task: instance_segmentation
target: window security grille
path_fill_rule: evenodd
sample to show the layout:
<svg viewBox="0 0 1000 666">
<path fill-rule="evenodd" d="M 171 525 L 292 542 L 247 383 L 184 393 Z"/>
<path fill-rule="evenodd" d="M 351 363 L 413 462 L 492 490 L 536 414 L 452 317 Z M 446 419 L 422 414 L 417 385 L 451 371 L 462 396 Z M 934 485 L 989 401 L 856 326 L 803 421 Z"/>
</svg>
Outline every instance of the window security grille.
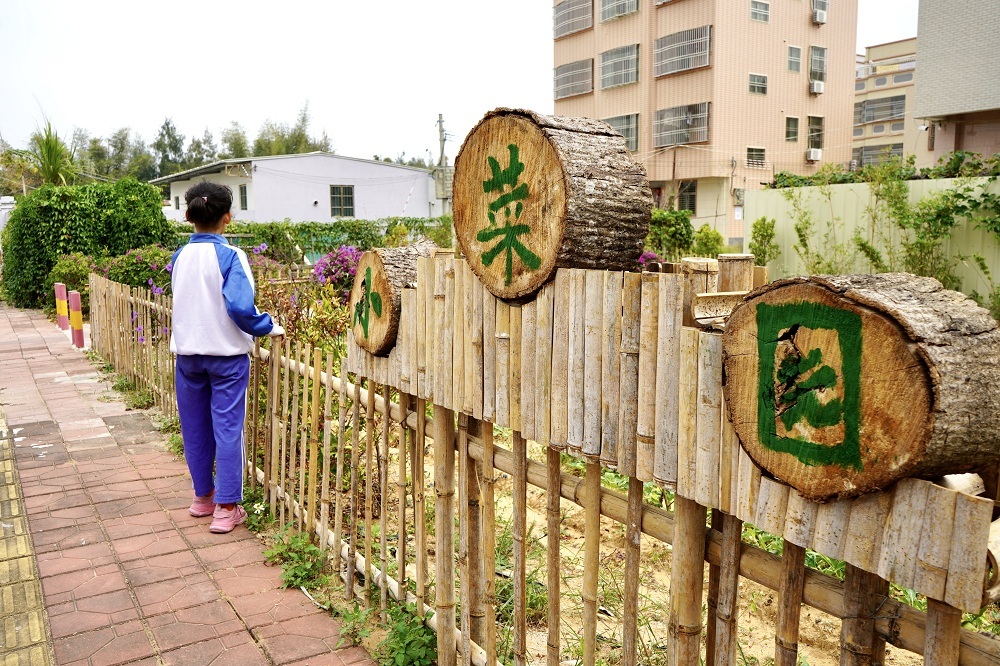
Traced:
<svg viewBox="0 0 1000 666">
<path fill-rule="evenodd" d="M 638 147 L 638 114 L 630 114 L 604 119 L 608 124 L 625 138 L 627 148 L 631 151 L 636 151 Z"/>
<path fill-rule="evenodd" d="M 865 101 L 855 104 L 855 124 L 905 118 L 905 95 L 895 96 Z"/>
<path fill-rule="evenodd" d="M 808 119 L 808 148 L 813 149 L 822 149 L 824 146 L 824 118 L 810 116 Z"/>
<path fill-rule="evenodd" d="M 248 188 L 246 184 L 241 184 L 239 187 L 240 210 L 248 210 Z"/>
<path fill-rule="evenodd" d="M 827 68 L 827 48 L 823 47 L 812 46 L 810 49 L 810 66 L 809 75 L 811 81 L 825 81 Z"/>
<path fill-rule="evenodd" d="M 751 19 L 764 22 L 769 22 L 769 2 L 764 2 L 757 0 L 751 0 L 751 11 L 750 15 Z"/>
<path fill-rule="evenodd" d="M 750 168 L 767 168 L 765 149 L 763 148 L 747 148 L 746 162 L 746 166 Z"/>
<path fill-rule="evenodd" d="M 638 81 L 638 45 L 634 44 L 607 51 L 601 54 L 601 89 L 613 87 L 632 83 Z"/>
<path fill-rule="evenodd" d="M 590 28 L 593 24 L 592 0 L 566 0 L 554 6 L 554 37 L 557 38 Z"/>
<path fill-rule="evenodd" d="M 354 209 L 353 185 L 330 185 L 331 207 L 331 217 L 354 217 Z"/>
<path fill-rule="evenodd" d="M 678 194 L 677 206 L 678 210 L 687 210 L 692 212 L 692 216 L 696 216 L 697 190 L 697 180 L 691 180 L 689 181 L 681 181 Z"/>
<path fill-rule="evenodd" d="M 788 71 L 797 72 L 801 72 L 801 67 L 802 51 L 801 47 L 793 46 L 788 46 Z"/>
<path fill-rule="evenodd" d="M 653 142 L 655 147 L 659 147 L 704 142 L 709 140 L 710 105 L 709 101 L 704 103 L 674 107 L 657 111 L 654 120 Z"/>
<path fill-rule="evenodd" d="M 786 117 L 785 136 L 786 141 L 798 141 L 799 125 L 799 117 Z"/>
<path fill-rule="evenodd" d="M 812 9 L 815 13 L 815 11 L 829 11 L 829 0 L 812 0 Z"/>
<path fill-rule="evenodd" d="M 903 155 L 903 143 L 887 144 L 854 148 L 852 152 L 852 160 L 863 166 L 878 164 L 894 156 L 901 159 Z"/>
<path fill-rule="evenodd" d="M 767 94 L 767 75 L 751 74 L 749 76 L 749 92 L 757 94 Z"/>
<path fill-rule="evenodd" d="M 554 83 L 554 98 L 559 99 L 571 96 L 593 92 L 593 59 L 587 59 L 560 66 L 555 68 Z"/>
<path fill-rule="evenodd" d="M 698 28 L 686 30 L 657 39 L 655 43 L 654 58 L 654 76 L 660 76 L 673 73 L 707 66 L 710 64 L 711 26 L 704 26 Z"/>
<path fill-rule="evenodd" d="M 624 15 L 638 11 L 638 0 L 601 0 L 601 22 Z"/>
</svg>

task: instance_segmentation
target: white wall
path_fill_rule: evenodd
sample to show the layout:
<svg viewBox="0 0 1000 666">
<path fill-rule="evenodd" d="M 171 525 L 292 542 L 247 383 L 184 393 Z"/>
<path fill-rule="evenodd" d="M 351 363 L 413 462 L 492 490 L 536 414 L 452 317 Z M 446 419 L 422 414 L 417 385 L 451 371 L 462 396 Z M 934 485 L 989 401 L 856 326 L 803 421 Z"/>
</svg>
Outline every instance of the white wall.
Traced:
<svg viewBox="0 0 1000 666">
<path fill-rule="evenodd" d="M 6 196 L 0 198 L 0 232 L 4 228 L 11 211 L 13 210 L 15 202 L 14 197 Z"/>
<path fill-rule="evenodd" d="M 258 221 L 253 217 L 254 193 L 253 181 L 247 177 L 240 177 L 218 173 L 201 175 L 188 180 L 171 182 L 170 187 L 170 207 L 164 207 L 163 211 L 168 220 L 183 222 L 186 221 L 184 215 L 186 208 L 184 195 L 187 189 L 204 180 L 229 186 L 233 193 L 233 207 L 234 219 L 238 221 Z M 248 210 L 240 210 L 239 185 L 247 185 L 248 193 Z M 175 197 L 179 197 L 179 209 L 174 207 Z M 270 219 L 262 221 L 273 221 Z M 280 220 L 284 218 L 276 218 Z"/>
</svg>

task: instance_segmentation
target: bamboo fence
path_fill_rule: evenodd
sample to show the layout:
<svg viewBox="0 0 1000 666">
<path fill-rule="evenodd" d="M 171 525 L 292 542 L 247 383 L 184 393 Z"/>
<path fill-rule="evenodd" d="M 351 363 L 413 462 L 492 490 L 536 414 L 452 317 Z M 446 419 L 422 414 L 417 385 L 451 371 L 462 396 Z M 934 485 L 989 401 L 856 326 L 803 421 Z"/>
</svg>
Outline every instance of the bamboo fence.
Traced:
<svg viewBox="0 0 1000 666">
<path fill-rule="evenodd" d="M 922 655 L 928 664 L 1000 664 L 1000 640 L 960 628 L 961 611 L 975 613 L 996 598 L 997 568 L 988 549 L 993 501 L 926 481 L 906 478 L 889 491 L 818 505 L 765 475 L 741 449 L 723 407 L 718 305 L 728 293 L 746 291 L 763 280 L 748 255 L 685 262 L 642 274 L 562 269 L 531 304 L 511 305 L 493 298 L 458 257 L 442 255 L 418 261 L 418 284 L 403 291 L 399 339 L 387 357 L 373 357 L 348 338 L 348 354 L 338 368 L 332 356 L 294 341 L 253 350 L 247 433 L 249 481 L 263 490 L 273 516 L 314 534 L 338 564 L 346 595 L 385 611 L 390 598 L 410 602 L 438 634 L 438 663 L 493 664 L 498 660 L 496 482 L 500 473 L 512 477 L 513 663 L 526 663 L 527 487 L 544 491 L 547 534 L 559 537 L 564 501 L 583 507 L 585 532 L 581 586 L 583 664 L 596 663 L 599 600 L 595 583 L 600 565 L 601 519 L 623 524 L 626 540 L 621 663 L 636 665 L 640 549 L 651 540 L 674 545 L 666 652 L 671 664 L 736 664 L 740 579 L 751 580 L 778 593 L 775 664 L 796 663 L 802 603 L 841 619 L 841 664 L 882 664 L 886 643 Z M 91 276 L 93 347 L 121 373 L 151 392 L 164 412 L 175 413 L 172 360 L 168 352 L 171 300 Z M 562 559 L 554 537 L 543 562 L 548 589 L 546 663 L 555 666 L 567 657 L 560 642 Z M 740 539 L 743 521 L 785 539 L 784 555 L 775 556 Z M 806 548 L 847 563 L 844 581 L 804 567 Z M 925 613 L 888 597 L 889 581 L 928 596 Z M 643 481 L 675 491 L 673 512 L 642 500 Z M 605 468 L 629 477 L 627 495 L 600 485 Z M 583 479 L 561 470 L 561 450 L 583 460 Z M 547 446 L 544 461 L 528 456 L 530 441 Z M 424 475 L 427 451 L 433 458 L 433 478 Z M 433 509 L 433 535 L 428 532 L 428 509 Z"/>
</svg>

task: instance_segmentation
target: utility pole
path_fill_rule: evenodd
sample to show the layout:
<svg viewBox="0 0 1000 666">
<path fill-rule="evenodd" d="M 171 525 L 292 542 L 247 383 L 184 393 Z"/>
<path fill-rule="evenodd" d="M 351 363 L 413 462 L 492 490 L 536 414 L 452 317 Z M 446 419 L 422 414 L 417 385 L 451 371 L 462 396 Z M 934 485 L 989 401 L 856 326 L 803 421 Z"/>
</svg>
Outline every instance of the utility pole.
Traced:
<svg viewBox="0 0 1000 666">
<path fill-rule="evenodd" d="M 447 166 L 447 159 L 445 156 L 445 152 L 446 134 L 444 129 L 443 114 L 439 114 L 437 124 L 439 128 L 439 157 L 438 166 L 443 167 Z"/>
</svg>

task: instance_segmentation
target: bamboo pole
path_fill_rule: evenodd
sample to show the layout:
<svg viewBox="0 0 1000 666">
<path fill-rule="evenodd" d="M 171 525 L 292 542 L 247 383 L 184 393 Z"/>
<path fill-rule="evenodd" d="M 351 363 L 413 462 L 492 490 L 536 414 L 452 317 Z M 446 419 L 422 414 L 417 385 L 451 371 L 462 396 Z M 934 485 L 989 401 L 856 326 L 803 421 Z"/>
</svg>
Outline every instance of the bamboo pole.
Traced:
<svg viewBox="0 0 1000 666">
<path fill-rule="evenodd" d="M 396 552 L 397 578 L 402 589 L 406 589 L 407 576 L 406 571 L 407 534 L 406 525 L 407 457 L 407 439 L 412 443 L 412 432 L 406 427 L 406 417 L 409 411 L 410 397 L 407 393 L 401 392 L 399 397 L 400 406 L 404 417 L 401 421 L 398 437 L 398 461 L 396 486 L 397 492 L 397 541 Z"/>
<path fill-rule="evenodd" d="M 498 300 L 496 311 L 496 332 L 495 336 L 496 352 L 495 381 L 495 424 L 505 427 L 510 426 L 509 376 L 510 354 L 511 343 L 509 330 L 510 316 L 510 305 Z"/>
<path fill-rule="evenodd" d="M 567 410 L 567 431 L 568 447 L 571 453 L 580 456 L 584 442 L 584 396 L 586 348 L 585 344 L 586 326 L 586 275 L 584 269 L 570 269 L 570 297 L 568 365 Z"/>
<path fill-rule="evenodd" d="M 258 422 L 259 408 L 259 360 L 260 338 L 254 338 L 254 350 L 250 358 L 251 372 L 250 387 L 248 391 L 251 400 L 250 411 L 251 428 L 250 437 L 250 449 L 248 461 L 243 470 L 244 478 L 249 475 L 251 491 L 256 490 L 256 475 L 251 472 L 256 466 L 256 455 L 259 426 Z M 158 389 L 161 382 L 156 381 L 155 385 L 157 389 L 156 394 L 162 400 Z M 158 381 L 159 378 L 158 368 L 154 374 Z M 157 349 L 157 360 L 159 355 Z"/>
<path fill-rule="evenodd" d="M 521 431 L 521 356 L 522 330 L 522 306 L 510 306 L 509 311 L 509 349 L 507 389 L 508 395 L 509 427 L 514 430 Z"/>
<path fill-rule="evenodd" d="M 345 584 L 345 598 L 349 601 L 354 599 L 354 584 L 356 565 L 359 513 L 359 471 L 360 457 L 359 453 L 360 409 L 360 399 L 361 385 L 364 380 L 362 376 L 356 376 L 354 386 L 352 431 L 351 460 L 350 500 L 349 527 L 350 531 L 348 569 Z M 365 427 L 370 428 L 370 422 Z"/>
<path fill-rule="evenodd" d="M 679 398 L 682 316 L 684 282 L 679 274 L 662 274 L 659 289 L 659 307 L 657 351 L 657 365 L 655 395 L 655 447 L 653 477 L 660 483 L 676 485 L 677 477 Z"/>
<path fill-rule="evenodd" d="M 527 550 L 527 452 L 526 441 L 516 429 L 512 434 L 512 449 L 514 465 L 512 498 L 513 504 L 512 527 L 513 556 L 514 610 L 513 614 L 514 652 L 514 666 L 525 666 L 527 662 L 526 583 L 527 566 L 526 562 Z"/>
<path fill-rule="evenodd" d="M 602 344 L 604 297 L 604 271 L 589 270 L 584 273 L 584 291 L 585 295 L 584 310 L 584 353 L 583 376 L 583 430 L 582 451 L 584 455 L 596 460 L 600 458 L 602 441 L 602 398 L 603 378 L 602 374 L 603 352 Z"/>
<path fill-rule="evenodd" d="M 383 571 L 387 571 L 388 557 L 388 545 L 387 541 L 388 523 L 388 473 L 389 431 L 392 423 L 388 416 L 384 416 L 382 422 L 382 430 L 378 454 L 379 466 L 379 488 L 380 502 L 379 507 L 380 529 L 380 562 Z M 388 592 L 384 579 L 380 583 L 380 609 L 383 622 L 387 622 L 388 618 L 387 612 Z M 383 399 L 385 404 L 390 404 L 390 386 L 383 384 L 382 391 Z"/>
<path fill-rule="evenodd" d="M 435 333 L 437 341 L 435 352 L 435 403 L 450 409 L 453 405 L 454 389 L 453 385 L 454 319 L 453 314 L 454 292 L 454 260 L 449 257 L 439 257 L 436 261 L 435 290 L 435 311 L 437 326 Z"/>
<path fill-rule="evenodd" d="M 416 433 L 416 443 L 411 466 L 414 490 L 414 509 L 416 568 L 415 577 L 418 614 L 422 616 L 425 602 L 427 580 L 426 543 L 426 519 L 424 457 L 426 442 L 426 402 L 418 397 L 416 407 L 417 414 Z"/>
<path fill-rule="evenodd" d="M 775 630 L 775 666 L 796 666 L 798 654 L 798 641 L 800 618 L 800 609 L 803 593 L 805 548 L 796 545 L 786 541 L 783 548 L 778 611 Z"/>
<path fill-rule="evenodd" d="M 292 378 L 292 400 L 291 423 L 288 441 L 287 458 L 282 461 L 286 468 L 286 482 L 282 485 L 285 489 L 286 502 L 290 506 L 294 493 L 294 464 L 299 437 L 300 393 L 300 374 L 296 372 Z M 296 341 L 294 349 L 294 360 L 297 366 L 301 361 L 302 345 L 300 341 Z"/>
<path fill-rule="evenodd" d="M 477 290 L 481 293 L 482 303 L 483 381 L 482 418 L 492 423 L 496 418 L 495 402 L 496 398 L 496 320 L 497 310 L 496 299 L 485 287 L 482 283 L 477 281 Z"/>
<path fill-rule="evenodd" d="M 619 431 L 619 404 L 622 322 L 622 296 L 624 275 L 621 271 L 605 272 L 604 297 L 604 309 L 602 315 L 602 337 L 601 444 L 601 464 L 607 467 L 616 468 L 618 461 Z"/>
<path fill-rule="evenodd" d="M 270 457 L 269 474 L 266 482 L 269 492 L 269 505 L 271 517 L 277 515 L 277 497 L 281 432 L 279 434 L 279 426 L 281 422 L 281 415 L 279 411 L 279 402 L 281 395 L 280 379 L 281 375 L 281 369 L 279 344 L 284 338 L 271 338 L 271 349 L 279 353 L 272 353 L 268 359 L 270 371 L 270 382 L 268 388 L 268 392 L 270 407 Z"/>
<path fill-rule="evenodd" d="M 468 414 L 459 413 L 457 443 L 459 541 L 457 557 L 459 566 L 461 613 L 460 623 L 461 637 L 460 649 L 461 663 L 465 666 L 470 666 L 471 625 L 470 562 L 469 556 L 470 528 L 469 486 L 468 427 Z"/>
<path fill-rule="evenodd" d="M 326 386 L 324 396 L 323 460 L 322 467 L 322 478 L 320 486 L 320 513 L 319 517 L 320 523 L 320 550 L 325 550 L 327 546 L 327 533 L 329 529 L 330 511 L 331 437 L 333 428 L 332 419 L 332 397 L 333 391 L 331 386 Z M 333 376 L 333 356 L 331 352 L 327 352 L 325 359 L 325 367 L 328 375 Z"/>
<path fill-rule="evenodd" d="M 556 273 L 554 284 L 554 302 L 551 377 L 550 445 L 561 451 L 566 449 L 568 439 L 568 412 L 569 336 L 570 321 L 569 308 L 571 290 L 570 269 L 559 269 Z"/>
<path fill-rule="evenodd" d="M 453 352 L 449 362 L 449 370 L 451 374 L 452 396 L 450 401 L 440 401 L 442 405 L 447 406 L 457 412 L 463 411 L 464 402 L 465 358 L 465 331 L 467 327 L 461 324 L 465 321 L 465 281 L 464 260 L 457 258 L 451 259 L 452 269 L 447 292 L 447 306 L 451 314 L 450 319 L 450 330 Z"/>
<path fill-rule="evenodd" d="M 736 663 L 738 632 L 737 622 L 738 614 L 738 605 L 739 567 L 742 543 L 741 538 L 742 522 L 726 513 L 723 521 L 719 581 L 718 585 L 719 591 L 716 613 L 716 639 L 714 649 L 714 665 L 725 666 Z"/>
<path fill-rule="evenodd" d="M 617 466 L 618 472 L 630 477 L 635 476 L 636 466 L 636 449 L 639 359 L 640 305 L 641 275 L 637 273 L 625 273 L 622 297 L 622 314 L 620 359 L 618 462 Z"/>
<path fill-rule="evenodd" d="M 520 430 L 525 439 L 536 441 L 535 417 L 536 413 L 535 405 L 536 379 L 535 375 L 536 363 L 536 341 L 537 301 L 531 301 L 520 306 L 521 314 L 520 359 L 519 380 L 517 384 L 512 384 L 520 394 L 519 402 Z"/>
<path fill-rule="evenodd" d="M 428 378 L 427 372 L 426 321 L 430 315 L 427 311 L 427 284 L 433 282 L 430 268 L 433 264 L 433 259 L 429 258 L 419 257 L 417 261 L 418 276 L 416 294 L 416 320 L 412 323 L 415 327 L 413 334 L 415 345 L 414 366 L 415 364 L 416 386 L 413 392 L 418 398 L 423 399 L 429 395 L 427 386 Z M 429 302 L 433 305 L 433 299 Z"/>
<path fill-rule="evenodd" d="M 468 555 L 469 567 L 468 581 L 470 601 L 470 630 L 471 640 L 477 644 L 483 645 L 485 637 L 486 613 L 486 602 L 484 597 L 485 579 L 483 540 L 483 522 L 479 465 L 468 453 L 468 440 L 466 440 L 464 455 L 466 459 L 467 508 L 469 531 Z M 470 422 L 470 427 L 480 435 L 485 427 L 492 428 L 492 424 L 487 424 L 481 421 L 475 420 Z"/>
<path fill-rule="evenodd" d="M 638 607 L 641 543 L 641 522 L 643 483 L 637 477 L 630 477 L 628 487 L 628 500 L 627 519 L 625 525 L 625 537 L 626 559 L 623 604 L 623 649 L 622 660 L 623 666 L 637 666 Z"/>
<path fill-rule="evenodd" d="M 489 664 L 494 664 L 497 658 L 496 649 L 496 616 L 495 593 L 496 548 L 495 495 L 494 446 L 493 424 L 485 422 L 481 434 L 480 480 L 483 498 L 482 505 L 483 539 L 483 567 L 485 579 L 484 595 L 486 610 L 485 635 L 483 644 Z"/>
<path fill-rule="evenodd" d="M 599 463 L 588 461 L 585 469 L 583 504 L 585 514 L 584 555 L 584 565 L 582 595 L 583 607 L 583 666 L 594 666 L 596 660 L 598 588 L 598 572 L 600 564 L 601 470 Z"/>
<path fill-rule="evenodd" d="M 375 432 L 374 413 L 375 383 L 369 377 L 367 386 L 368 390 L 368 395 L 366 415 L 365 473 L 365 486 L 364 509 L 365 513 L 364 542 L 364 555 L 366 563 L 364 577 L 366 608 L 373 608 L 373 602 L 371 576 L 373 514 L 373 508 L 374 494 L 373 481 L 375 477 Z"/>
<path fill-rule="evenodd" d="M 553 304 L 554 286 L 550 283 L 542 288 L 536 300 L 535 376 L 535 415 L 534 419 L 535 439 L 538 443 L 548 446 L 550 439 L 550 420 L 553 326 Z"/>
<path fill-rule="evenodd" d="M 473 417 L 481 420 L 483 417 L 484 401 L 484 307 L 482 285 L 473 273 L 470 282 L 470 291 L 472 299 L 472 324 L 471 339 L 472 369 L 471 382 L 472 392 L 471 396 Z"/>
<path fill-rule="evenodd" d="M 347 414 L 346 398 L 347 372 L 342 362 L 341 369 L 341 381 L 338 387 L 338 416 L 335 488 L 335 508 L 333 538 L 333 553 L 339 553 L 342 539 L 344 504 L 343 479 L 346 453 L 345 430 Z M 340 574 L 339 559 L 336 573 Z"/>
<path fill-rule="evenodd" d="M 435 467 L 434 484 L 436 497 L 435 512 L 435 552 L 436 573 L 435 588 L 436 592 L 435 609 L 439 625 L 437 646 L 438 652 L 438 663 L 442 666 L 453 666 L 456 662 L 456 646 L 451 638 L 455 629 L 455 591 L 453 526 L 454 522 L 455 449 L 454 412 L 435 404 L 434 409 L 434 451 Z"/>
<path fill-rule="evenodd" d="M 319 501 L 317 484 L 320 471 L 318 459 L 318 450 L 320 431 L 320 411 L 321 383 L 319 377 L 323 362 L 322 349 L 314 348 L 313 353 L 312 364 L 316 374 L 313 385 L 311 408 L 310 434 L 307 464 L 307 486 L 308 508 L 306 524 L 310 531 L 315 531 L 313 527 L 317 518 Z M 328 471 L 328 462 L 325 467 Z"/>
<path fill-rule="evenodd" d="M 641 481 L 652 481 L 655 455 L 656 399 L 655 395 L 657 366 L 657 342 L 659 326 L 659 293 L 660 273 L 641 273 L 640 297 L 641 311 L 639 327 L 638 387 L 636 427 L 636 471 L 634 476 Z"/>
<path fill-rule="evenodd" d="M 286 520 L 289 491 L 288 480 L 288 455 L 289 443 L 294 441 L 294 433 L 290 431 L 289 410 L 291 374 L 290 370 L 286 370 L 283 380 L 282 414 L 286 420 L 282 423 L 281 440 L 281 448 L 279 464 L 280 484 L 283 495 L 280 511 L 280 518 L 282 527 L 287 524 Z M 289 360 L 289 367 L 291 367 L 292 351 L 290 338 L 285 337 L 285 358 Z"/>
<path fill-rule="evenodd" d="M 299 530 L 302 531 L 304 527 L 308 525 L 308 511 L 309 505 L 307 493 L 307 468 L 309 464 L 307 457 L 312 416 L 311 405 L 310 379 L 308 373 L 303 376 L 300 430 L 300 443 L 298 464 L 299 474 L 299 486 L 298 499 L 305 509 L 299 516 Z M 301 361 L 308 366 L 312 350 L 311 344 L 307 343 Z"/>
<path fill-rule="evenodd" d="M 846 563 L 844 586 L 844 616 L 841 633 L 841 666 L 871 666 L 884 664 L 885 656 L 885 641 L 876 635 L 873 615 L 877 614 L 889 591 L 889 583 L 875 574 Z"/>
<path fill-rule="evenodd" d="M 465 322 L 461 327 L 463 334 L 463 346 L 464 356 L 463 365 L 462 410 L 471 415 L 475 412 L 474 408 L 476 391 L 476 356 L 481 343 L 475 336 L 475 295 L 478 280 L 466 262 L 462 260 L 463 274 L 463 296 L 464 302 L 455 304 L 459 316 L 455 317 L 457 322 Z"/>
<path fill-rule="evenodd" d="M 560 499 L 561 471 L 560 452 L 550 447 L 546 449 L 548 478 L 546 496 L 547 520 L 547 589 L 549 590 L 547 620 L 548 627 L 547 644 L 547 666 L 560 666 L 560 619 L 561 559 L 561 514 Z"/>
<path fill-rule="evenodd" d="M 935 599 L 928 598 L 924 660 L 925 666 L 957 666 L 959 660 L 962 614 L 960 610 Z"/>
<path fill-rule="evenodd" d="M 694 501 L 678 494 L 675 498 L 675 535 L 673 541 L 673 577 L 670 588 L 671 610 L 670 633 L 676 647 L 674 665 L 698 664 L 701 638 L 701 609 L 703 593 L 705 537 L 706 529 L 706 509 Z"/>
</svg>

